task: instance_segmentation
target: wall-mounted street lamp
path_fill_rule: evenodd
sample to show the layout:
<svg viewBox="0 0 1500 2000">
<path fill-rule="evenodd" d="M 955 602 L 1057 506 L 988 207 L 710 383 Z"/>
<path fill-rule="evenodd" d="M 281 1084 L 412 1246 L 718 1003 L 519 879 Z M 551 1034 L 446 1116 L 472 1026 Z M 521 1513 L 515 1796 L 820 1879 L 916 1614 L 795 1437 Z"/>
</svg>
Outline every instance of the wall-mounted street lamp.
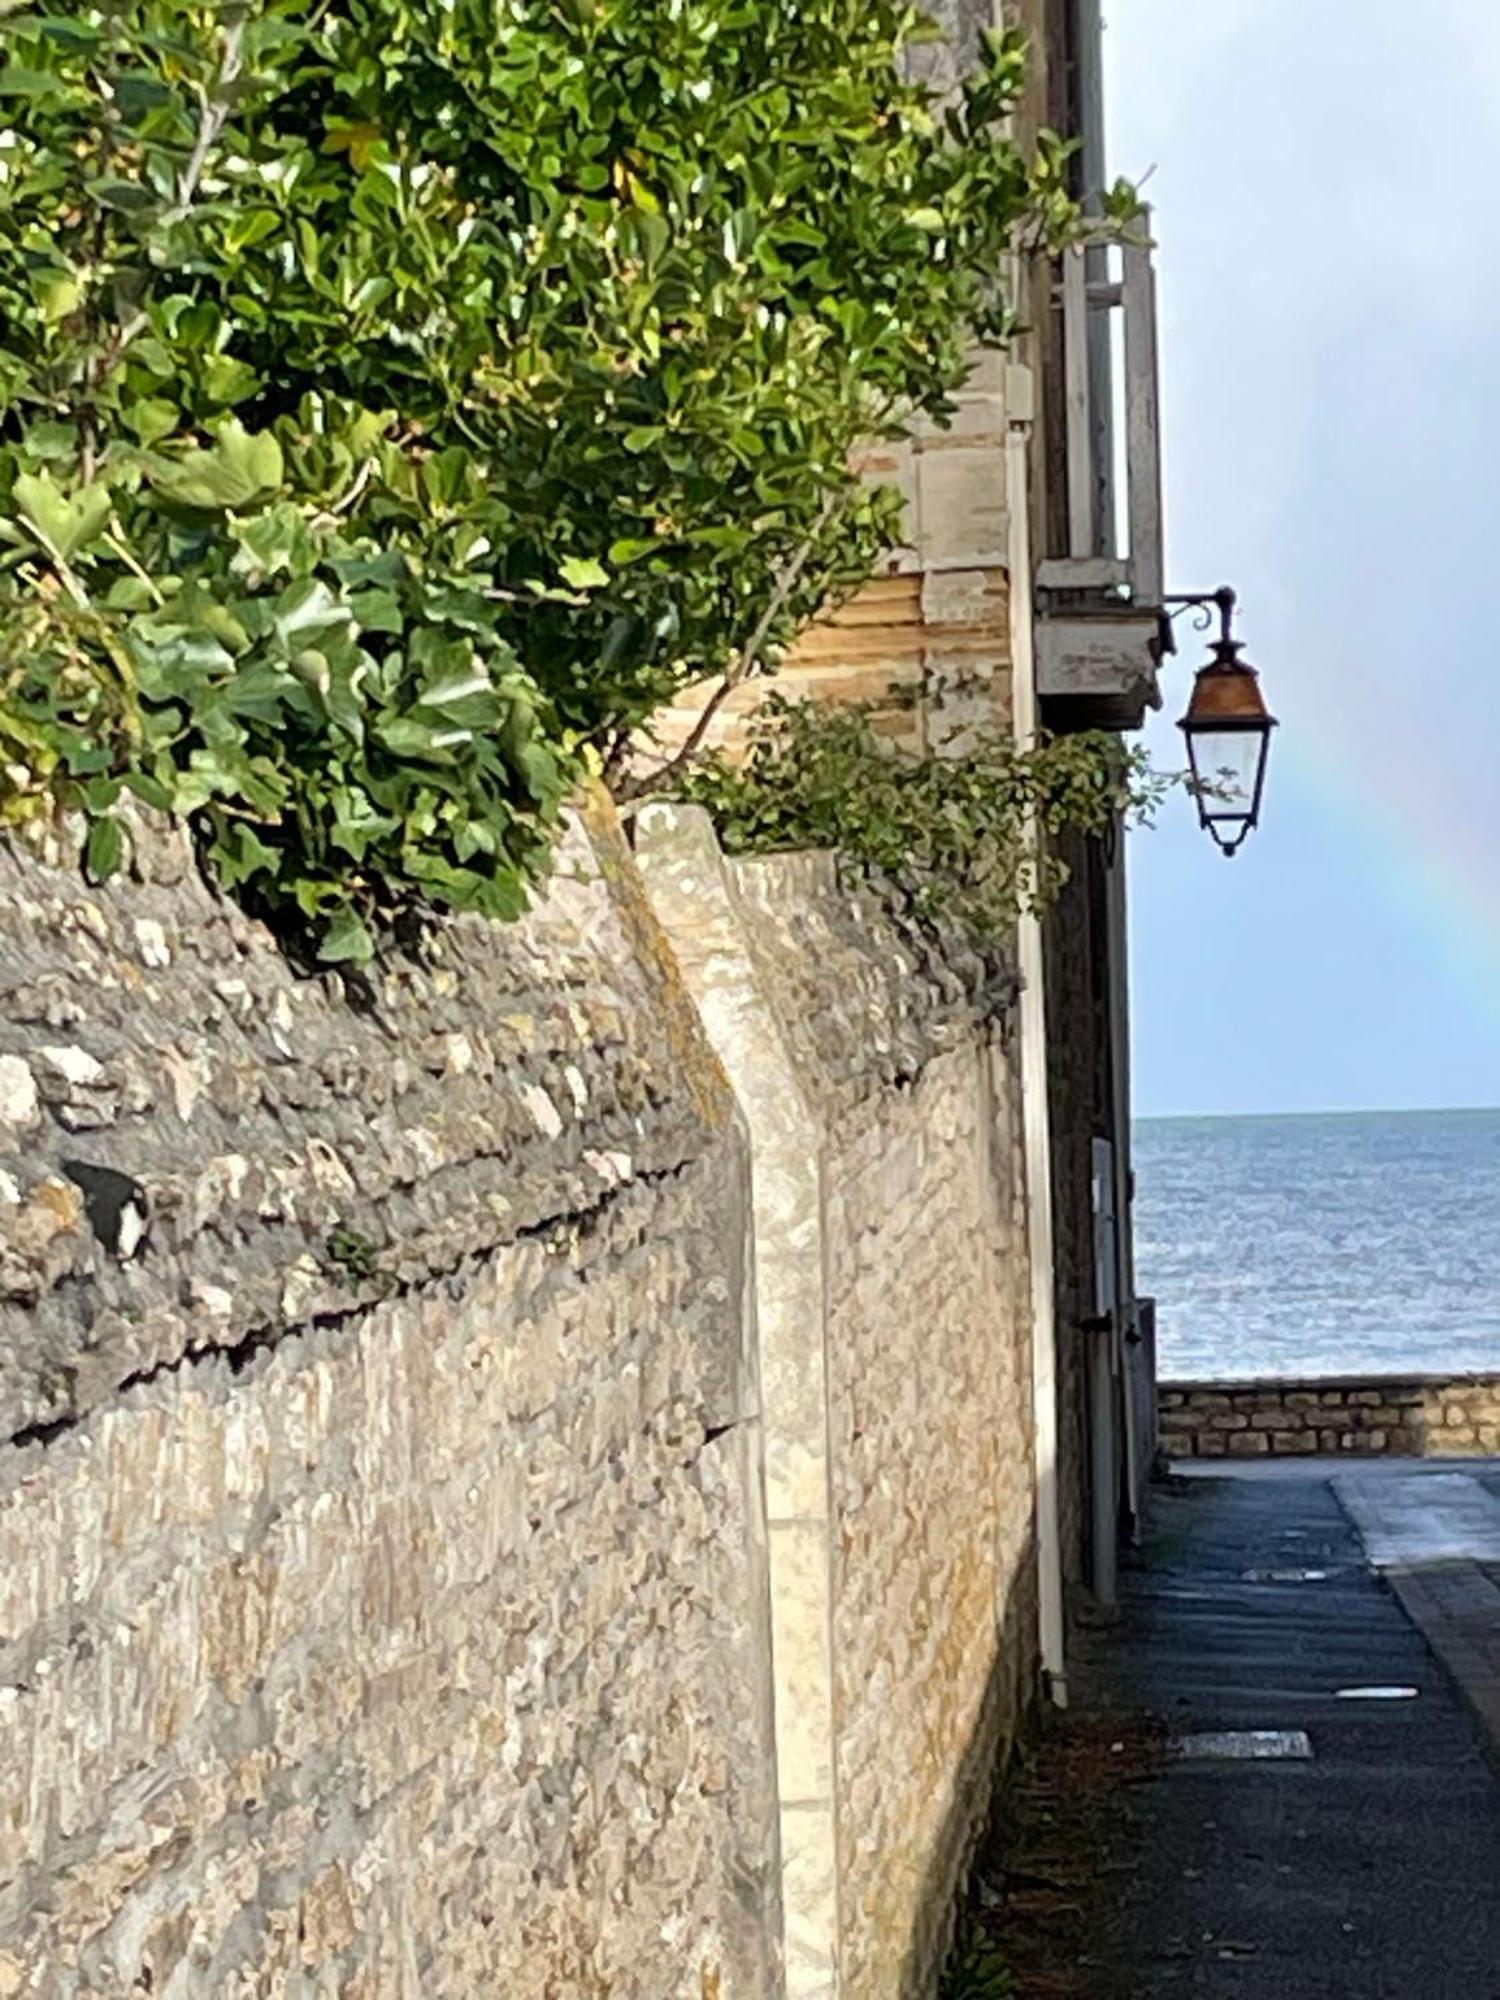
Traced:
<svg viewBox="0 0 1500 2000">
<path fill-rule="evenodd" d="M 1214 592 L 1167 596 L 1166 605 L 1178 607 L 1169 617 L 1192 606 L 1198 611 L 1197 630 L 1211 630 L 1215 607 L 1221 623 L 1212 659 L 1197 673 L 1189 706 L 1179 725 L 1187 743 L 1193 791 L 1202 825 L 1226 856 L 1232 856 L 1258 823 L 1265 783 L 1271 735 L 1278 724 L 1266 707 L 1255 669 L 1239 657 L 1241 648 L 1231 635 L 1236 593 L 1226 586 Z"/>
</svg>

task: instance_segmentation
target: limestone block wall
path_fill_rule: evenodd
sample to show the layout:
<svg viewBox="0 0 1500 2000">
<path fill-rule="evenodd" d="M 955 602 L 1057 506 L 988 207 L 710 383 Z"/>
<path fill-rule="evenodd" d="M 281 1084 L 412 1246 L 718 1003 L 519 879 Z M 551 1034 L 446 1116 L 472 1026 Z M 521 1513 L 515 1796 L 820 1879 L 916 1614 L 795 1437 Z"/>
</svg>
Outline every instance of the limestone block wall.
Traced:
<svg viewBox="0 0 1500 2000">
<path fill-rule="evenodd" d="M 1419 1457 L 1472 1456 L 1500 1453 L 1500 1376 L 1372 1375 L 1349 1377 L 1163 1383 L 1160 1393 L 1160 1449 L 1169 1458 L 1243 1458 L 1341 1453 Z"/>
<path fill-rule="evenodd" d="M 579 826 L 544 902 L 517 926 L 440 925 L 425 956 L 362 982 L 296 977 L 257 927 L 204 889 L 181 842 L 142 831 L 131 879 L 92 892 L 74 868 L 0 853 L 0 1993 L 50 2000 L 338 1994 L 345 2000 L 758 2000 L 781 1991 L 763 1507 L 743 1129 L 616 831 Z"/>
<path fill-rule="evenodd" d="M 732 690 L 719 708 L 709 732 L 709 743 L 734 755 L 744 754 L 755 717 L 771 692 L 789 700 L 869 707 L 878 733 L 914 753 L 961 743 L 964 730 L 975 725 L 1003 729 L 1010 719 L 1010 598 L 1006 571 L 993 565 L 936 569 L 924 576 L 905 569 L 868 583 L 844 605 L 805 630 L 770 679 L 750 678 Z M 716 684 L 708 681 L 685 690 L 652 724 L 658 750 L 674 748 L 687 737 Z"/>
<path fill-rule="evenodd" d="M 831 857 L 805 854 L 725 863 L 701 814 L 650 806 L 636 822 L 637 859 L 751 1125 L 770 1533 L 788 1990 L 798 2000 L 903 2000 L 933 1992 L 954 1891 L 984 1810 L 988 1778 L 1036 1675 L 1030 1355 L 1016 1084 L 1003 1026 L 1010 988 L 955 952 L 936 958 L 900 935 L 875 899 L 841 888 Z"/>
<path fill-rule="evenodd" d="M 946 428 L 924 422 L 909 440 L 869 448 L 861 454 L 860 467 L 869 482 L 896 487 L 902 495 L 905 547 L 890 552 L 883 573 L 805 630 L 770 678 L 751 677 L 732 690 L 715 713 L 707 741 L 736 755 L 744 749 L 749 725 L 771 691 L 792 700 L 868 706 L 882 735 L 915 752 L 961 745 L 967 729 L 1009 727 L 1011 707 L 1012 617 L 1009 543 L 1012 507 L 1022 503 L 1009 489 L 1006 447 L 1014 408 L 1030 409 L 1030 379 L 1002 353 L 980 352 Z M 717 685 L 711 681 L 683 691 L 652 723 L 653 749 L 642 749 L 645 768 L 683 742 Z M 964 0 L 966 46 L 986 0 Z M 952 68 L 940 44 L 925 53 L 941 67 Z"/>
</svg>

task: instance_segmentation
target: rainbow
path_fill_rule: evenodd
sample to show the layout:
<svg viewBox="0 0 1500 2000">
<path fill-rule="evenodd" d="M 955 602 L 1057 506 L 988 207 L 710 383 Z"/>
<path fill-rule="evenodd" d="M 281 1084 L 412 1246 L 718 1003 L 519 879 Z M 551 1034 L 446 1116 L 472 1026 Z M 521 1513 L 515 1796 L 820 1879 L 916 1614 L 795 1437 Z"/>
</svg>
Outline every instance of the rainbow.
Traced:
<svg viewBox="0 0 1500 2000">
<path fill-rule="evenodd" d="M 1370 857 L 1369 881 L 1395 902 L 1430 954 L 1429 966 L 1456 986 L 1475 1006 L 1500 1022 L 1500 876 L 1484 815 L 1472 811 L 1474 799 L 1488 790 L 1477 777 L 1467 784 L 1455 770 L 1452 744 L 1427 744 L 1421 726 L 1408 731 L 1401 755 L 1394 755 L 1389 737 L 1377 744 L 1371 730 L 1353 727 L 1347 709 L 1333 728 L 1319 729 L 1310 705 L 1296 734 L 1286 730 L 1276 748 L 1282 757 L 1284 777 L 1361 844 Z M 1374 791 L 1367 775 L 1372 766 L 1380 772 L 1380 791 Z"/>
</svg>

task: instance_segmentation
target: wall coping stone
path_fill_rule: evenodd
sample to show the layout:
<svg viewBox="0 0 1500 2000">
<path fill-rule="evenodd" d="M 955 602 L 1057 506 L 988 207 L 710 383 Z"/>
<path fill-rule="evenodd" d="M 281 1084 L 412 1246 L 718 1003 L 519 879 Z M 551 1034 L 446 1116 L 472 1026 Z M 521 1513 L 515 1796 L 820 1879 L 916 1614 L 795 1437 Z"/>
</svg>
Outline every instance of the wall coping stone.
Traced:
<svg viewBox="0 0 1500 2000">
<path fill-rule="evenodd" d="M 1297 1391 L 1356 1390 L 1367 1388 L 1441 1388 L 1500 1384 L 1500 1367 L 1487 1371 L 1411 1372 L 1353 1372 L 1345 1374 L 1194 1378 L 1162 1378 L 1159 1384 L 1161 1394 L 1191 1394 L 1264 1392 L 1278 1394 Z"/>
</svg>

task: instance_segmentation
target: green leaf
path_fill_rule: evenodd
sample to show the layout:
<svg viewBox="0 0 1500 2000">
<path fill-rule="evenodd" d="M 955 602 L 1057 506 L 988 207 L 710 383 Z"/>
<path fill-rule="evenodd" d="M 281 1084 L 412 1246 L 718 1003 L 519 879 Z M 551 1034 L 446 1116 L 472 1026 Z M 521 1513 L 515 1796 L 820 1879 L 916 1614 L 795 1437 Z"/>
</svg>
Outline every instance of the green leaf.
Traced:
<svg viewBox="0 0 1500 2000">
<path fill-rule="evenodd" d="M 452 762 L 452 750 L 468 741 L 468 732 L 461 729 L 447 729 L 407 716 L 391 716 L 379 724 L 375 736 L 397 758 L 419 760 L 425 762 Z"/>
<path fill-rule="evenodd" d="M 256 392 L 260 385 L 260 379 L 255 370 L 242 360 L 228 355 L 218 354 L 210 357 L 204 365 L 202 375 L 203 392 L 210 402 L 220 405 L 227 405 L 246 400 Z M 279 468 L 274 477 L 264 481 L 267 488 L 280 484 L 281 472 Z"/>
<path fill-rule="evenodd" d="M 79 431 L 75 424 L 43 420 L 32 425 L 26 431 L 23 450 L 26 457 L 47 462 L 76 463 L 80 447 Z"/>
<path fill-rule="evenodd" d="M 0 97 L 30 97 L 43 98 L 61 94 L 58 80 L 48 73 L 11 64 L 0 67 Z"/>
<path fill-rule="evenodd" d="M 338 914 L 328 926 L 319 944 L 318 956 L 324 963 L 342 963 L 367 964 L 374 958 L 374 939 L 362 918 L 353 909 L 345 909 Z"/>
<path fill-rule="evenodd" d="M 74 49 L 89 51 L 96 49 L 102 39 L 101 29 L 92 22 L 45 13 L 29 16 L 29 25 L 45 38 L 70 45 Z"/>
<path fill-rule="evenodd" d="M 152 483 L 163 496 L 184 506 L 210 511 L 240 509 L 280 487 L 284 476 L 284 460 L 280 445 L 270 432 L 250 434 L 236 418 L 225 423 L 212 449 L 191 450 L 176 462 L 156 461 L 149 470 Z"/>
<path fill-rule="evenodd" d="M 258 878 L 277 879 L 281 869 L 282 857 L 278 851 L 265 843 L 251 826 L 242 821 L 231 821 L 226 825 L 213 845 L 212 856 L 219 879 L 226 888 L 233 889 Z"/>
<path fill-rule="evenodd" d="M 153 190 L 138 183 L 121 180 L 99 180 L 91 183 L 87 189 L 94 201 L 103 207 L 131 214 L 137 214 L 157 208 L 161 198 Z"/>
<path fill-rule="evenodd" d="M 349 611 L 362 631 L 392 635 L 398 634 L 404 629 L 405 617 L 399 597 L 394 590 L 373 588 L 353 592 L 348 599 Z"/>
<path fill-rule="evenodd" d="M 650 537 L 621 538 L 610 545 L 607 558 L 612 566 L 623 567 L 659 550 L 661 546 L 659 539 Z"/>
<path fill-rule="evenodd" d="M 162 812 L 170 812 L 173 808 L 174 796 L 170 788 L 158 779 L 143 771 L 133 771 L 126 774 L 123 781 L 126 789 L 147 805 Z"/>
<path fill-rule="evenodd" d="M 225 232 L 225 246 L 234 256 L 275 234 L 281 225 L 281 219 L 273 208 L 251 208 L 231 218 Z"/>
<path fill-rule="evenodd" d="M 117 873 L 123 862 L 125 854 L 125 837 L 120 822 L 112 817 L 94 820 L 86 844 L 85 869 L 90 880 L 98 884 L 104 883 Z"/>
<path fill-rule="evenodd" d="M 319 639 L 349 626 L 352 622 L 351 611 L 321 578 L 307 578 L 291 584 L 275 601 L 272 617 L 273 628 L 283 647 L 292 652 L 304 649 Z"/>
<path fill-rule="evenodd" d="M 97 536 L 109 519 L 112 504 L 108 490 L 99 484 L 89 485 L 70 497 L 53 480 L 49 472 L 34 474 L 23 473 L 15 479 L 13 491 L 20 513 L 49 552 L 66 561 Z"/>
<path fill-rule="evenodd" d="M 822 251 L 827 245 L 827 232 L 805 219 L 792 216 L 778 221 L 775 232 L 780 241 Z"/>
<path fill-rule="evenodd" d="M 205 606 L 200 614 L 203 628 L 227 650 L 229 654 L 237 658 L 249 650 L 252 643 L 251 636 L 243 623 L 224 604 L 212 603 Z"/>
<path fill-rule="evenodd" d="M 162 397 L 144 397 L 130 404 L 123 412 L 124 420 L 142 444 L 148 447 L 172 435 L 178 429 L 182 415 L 174 403 Z"/>
<path fill-rule="evenodd" d="M 232 532 L 238 551 L 231 564 L 237 574 L 246 574 L 258 570 L 272 577 L 282 572 L 304 574 L 311 568 L 316 558 L 315 544 L 304 515 L 292 506 L 274 506 L 237 524 Z"/>
<path fill-rule="evenodd" d="M 65 319 L 77 309 L 84 296 L 84 286 L 80 279 L 70 274 L 59 274 L 37 284 L 37 295 L 43 318 L 50 326 Z"/>
<path fill-rule="evenodd" d="M 591 558 L 573 557 L 564 561 L 560 566 L 559 573 L 564 583 L 573 590 L 589 591 L 605 587 L 610 583 L 609 574 L 597 560 Z"/>
</svg>

